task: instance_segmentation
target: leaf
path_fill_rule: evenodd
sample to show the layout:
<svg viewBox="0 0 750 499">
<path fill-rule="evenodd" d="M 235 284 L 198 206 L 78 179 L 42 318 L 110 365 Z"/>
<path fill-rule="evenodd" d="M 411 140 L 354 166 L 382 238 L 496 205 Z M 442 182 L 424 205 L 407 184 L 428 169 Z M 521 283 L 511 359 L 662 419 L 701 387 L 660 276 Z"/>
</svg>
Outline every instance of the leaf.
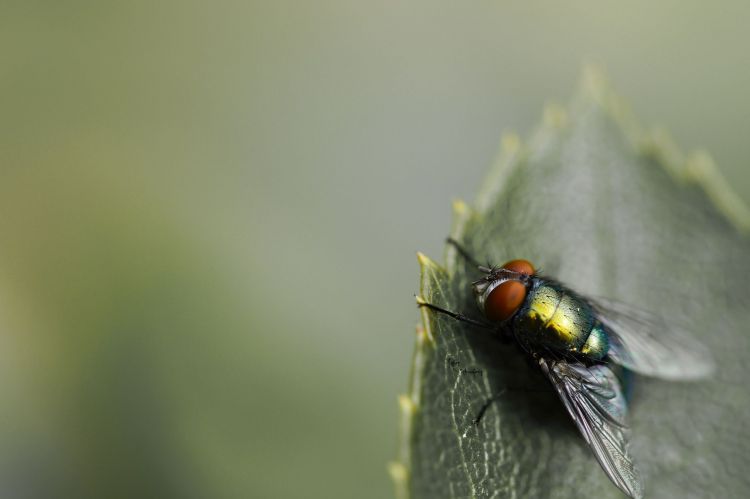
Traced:
<svg viewBox="0 0 750 499">
<path fill-rule="evenodd" d="M 750 230 L 750 212 L 724 183 L 705 152 L 684 157 L 663 132 L 643 132 L 595 69 L 585 71 L 581 89 L 568 110 L 552 107 L 546 110 L 543 124 L 526 146 L 515 136 L 504 137 L 501 152 L 473 208 L 456 201 L 453 235 L 479 259 L 497 265 L 514 258 L 525 258 L 582 293 L 624 301 L 686 325 L 713 351 L 719 367 L 713 378 L 698 383 L 676 383 L 636 377 L 629 417 L 632 433 L 632 453 L 644 477 L 646 497 L 741 497 L 750 492 L 750 430 L 745 421 L 750 410 L 750 391 L 744 382 L 750 343 L 750 309 L 747 288 L 750 277 L 750 244 L 744 234 Z M 445 497 L 623 497 L 603 473 L 548 384 L 513 345 L 501 345 L 484 332 L 423 308 L 408 395 L 401 396 L 402 442 L 398 463 L 390 465 L 400 497 L 426 498 Z M 421 299 L 476 317 L 480 316 L 468 285 L 478 274 L 448 247 L 444 268 L 421 254 Z M 478 425 L 472 422 L 488 400 L 493 399 Z"/>
</svg>

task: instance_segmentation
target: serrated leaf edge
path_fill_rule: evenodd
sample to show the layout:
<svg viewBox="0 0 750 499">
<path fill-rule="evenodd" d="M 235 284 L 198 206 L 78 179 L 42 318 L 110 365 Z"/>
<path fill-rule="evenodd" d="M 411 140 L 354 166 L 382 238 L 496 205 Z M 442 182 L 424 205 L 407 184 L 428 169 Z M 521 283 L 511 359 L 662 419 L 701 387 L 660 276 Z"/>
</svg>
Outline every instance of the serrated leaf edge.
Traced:
<svg viewBox="0 0 750 499">
<path fill-rule="evenodd" d="M 387 469 L 395 488 L 395 498 L 400 499 L 410 499 L 411 461 L 411 444 L 415 419 L 421 407 L 422 381 L 421 374 L 428 355 L 432 354 L 435 344 L 432 325 L 432 311 L 426 308 L 420 308 L 421 324 L 416 326 L 415 345 L 411 366 L 407 394 L 403 394 L 398 397 L 399 413 L 399 443 L 397 460 L 388 463 Z M 435 294 L 431 283 L 440 282 L 434 274 L 447 274 L 446 269 L 423 253 L 417 252 L 417 258 L 420 268 L 420 293 L 416 298 L 417 303 L 424 302 L 426 297 L 431 297 Z M 453 219 L 451 237 L 458 238 L 462 237 L 464 225 L 473 211 L 463 201 L 457 200 L 453 202 Z M 447 249 L 446 260 L 455 262 L 455 255 L 450 256 Z"/>
<path fill-rule="evenodd" d="M 603 70 L 595 65 L 589 64 L 584 66 L 576 94 L 566 108 L 553 103 L 545 106 L 540 126 L 534 131 L 525 146 L 516 134 L 503 134 L 500 150 L 483 182 L 475 202 L 477 212 L 483 213 L 496 202 L 511 174 L 522 165 L 530 152 L 540 149 L 545 144 L 566 130 L 570 122 L 571 108 L 592 103 L 596 105 L 617 124 L 636 154 L 649 157 L 666 170 L 675 181 L 682 184 L 692 184 L 701 188 L 712 205 L 741 233 L 750 233 L 750 208 L 725 179 L 710 154 L 704 150 L 698 149 L 684 154 L 666 130 L 660 127 L 653 127 L 647 131 L 637 120 L 629 105 L 611 86 Z"/>
<path fill-rule="evenodd" d="M 473 209 L 462 200 L 454 200 L 451 238 L 461 240 L 466 223 L 472 216 L 484 214 L 495 202 L 513 171 L 522 165 L 529 152 L 568 128 L 570 109 L 582 100 L 595 103 L 617 124 L 636 154 L 651 157 L 679 183 L 691 183 L 701 187 L 709 200 L 740 233 L 750 232 L 750 209 L 725 180 L 709 153 L 703 150 L 693 151 L 686 156 L 664 128 L 655 128 L 646 132 L 623 99 L 613 90 L 603 70 L 594 65 L 586 65 L 583 70 L 579 91 L 567 108 L 553 103 L 545 106 L 541 123 L 525 146 L 516 133 L 505 133 L 501 138 L 499 151 L 482 184 Z M 435 345 L 431 324 L 431 311 L 421 308 L 422 324 L 416 327 L 416 342 L 411 367 L 408 392 L 398 397 L 400 419 L 398 460 L 388 463 L 388 471 L 394 483 L 397 499 L 410 499 L 411 443 L 414 421 L 420 409 L 422 388 L 421 367 Z M 429 277 L 430 273 L 453 273 L 456 267 L 457 251 L 451 246 L 446 244 L 444 268 L 422 253 L 417 253 L 420 270 L 420 294 L 416 301 L 424 300 L 424 296 L 433 296 Z"/>
<path fill-rule="evenodd" d="M 734 191 L 721 173 L 713 159 L 707 151 L 700 149 L 691 151 L 687 154 L 683 153 L 666 129 L 659 127 L 652 127 L 648 132 L 641 126 L 628 104 L 612 87 L 603 70 L 594 65 L 589 65 L 584 68 L 580 93 L 574 100 L 583 100 L 588 99 L 598 104 L 601 109 L 617 123 L 636 153 L 653 159 L 669 173 L 676 182 L 696 185 L 702 189 L 710 202 L 740 233 L 750 233 L 750 209 L 740 196 Z"/>
</svg>

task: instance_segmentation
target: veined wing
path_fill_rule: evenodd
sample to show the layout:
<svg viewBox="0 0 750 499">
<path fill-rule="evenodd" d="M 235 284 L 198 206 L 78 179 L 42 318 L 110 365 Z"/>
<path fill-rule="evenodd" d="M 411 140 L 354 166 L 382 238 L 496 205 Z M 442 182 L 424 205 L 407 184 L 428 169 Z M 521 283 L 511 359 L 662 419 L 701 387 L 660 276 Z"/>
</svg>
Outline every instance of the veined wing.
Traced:
<svg viewBox="0 0 750 499">
<path fill-rule="evenodd" d="M 613 361 L 629 369 L 645 375 L 673 380 L 693 380 L 709 376 L 714 368 L 710 352 L 699 342 L 691 337 L 687 331 L 657 315 L 613 301 L 603 300 L 590 301 L 599 319 L 610 332 L 610 348 L 608 355 Z"/>
<path fill-rule="evenodd" d="M 641 480 L 628 452 L 628 429 L 625 423 L 626 402 L 618 379 L 607 365 L 598 365 L 587 367 L 583 364 L 549 361 L 540 358 L 539 363 L 542 370 L 549 378 L 566 408 L 606 474 L 615 485 L 632 498 L 641 498 L 643 494 Z"/>
</svg>

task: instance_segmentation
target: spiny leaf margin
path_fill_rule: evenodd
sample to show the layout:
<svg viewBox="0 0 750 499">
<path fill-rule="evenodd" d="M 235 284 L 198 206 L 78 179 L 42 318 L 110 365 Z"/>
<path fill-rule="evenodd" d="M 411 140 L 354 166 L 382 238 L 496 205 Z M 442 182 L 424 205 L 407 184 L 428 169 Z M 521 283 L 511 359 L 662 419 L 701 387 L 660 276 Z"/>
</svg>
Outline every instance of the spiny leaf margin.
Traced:
<svg viewBox="0 0 750 499">
<path fill-rule="evenodd" d="M 701 150 L 685 155 L 663 129 L 655 128 L 647 132 L 639 125 L 624 102 L 610 87 L 601 71 L 594 67 L 586 67 L 581 82 L 580 95 L 595 102 L 618 126 L 632 147 L 634 154 L 649 158 L 666 170 L 679 185 L 695 185 L 702 189 L 715 208 L 742 234 L 750 233 L 750 210 L 722 177 L 709 154 Z M 473 208 L 461 201 L 454 201 L 452 237 L 461 241 L 468 218 L 481 217 L 501 197 L 508 178 L 533 152 L 544 148 L 551 135 L 561 131 L 568 125 L 568 110 L 556 105 L 547 105 L 542 122 L 527 144 L 523 144 L 516 133 L 502 136 L 500 151 L 483 184 Z M 422 326 L 417 326 L 417 339 L 410 378 L 408 395 L 399 396 L 401 409 L 400 448 L 398 461 L 389 464 L 389 470 L 396 486 L 397 498 L 410 498 L 410 483 L 412 466 L 410 449 L 415 421 L 421 408 L 422 384 L 420 366 L 424 364 L 426 358 L 434 353 L 434 314 L 422 308 Z M 421 276 L 419 301 L 440 294 L 434 287 L 457 270 L 457 256 L 454 248 L 446 246 L 444 268 L 423 254 L 418 254 Z"/>
</svg>

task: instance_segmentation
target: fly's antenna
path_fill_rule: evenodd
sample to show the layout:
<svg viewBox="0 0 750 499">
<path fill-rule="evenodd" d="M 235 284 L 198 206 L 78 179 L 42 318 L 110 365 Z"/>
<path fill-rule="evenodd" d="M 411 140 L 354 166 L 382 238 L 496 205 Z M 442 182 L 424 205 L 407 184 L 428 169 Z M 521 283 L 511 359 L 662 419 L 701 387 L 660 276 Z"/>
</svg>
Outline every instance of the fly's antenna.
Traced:
<svg viewBox="0 0 750 499">
<path fill-rule="evenodd" d="M 461 256 L 468 262 L 479 269 L 480 271 L 491 274 L 492 270 L 489 266 L 485 266 L 481 264 L 459 243 L 454 239 L 449 236 L 446 240 L 446 243 L 454 247 Z"/>
</svg>

